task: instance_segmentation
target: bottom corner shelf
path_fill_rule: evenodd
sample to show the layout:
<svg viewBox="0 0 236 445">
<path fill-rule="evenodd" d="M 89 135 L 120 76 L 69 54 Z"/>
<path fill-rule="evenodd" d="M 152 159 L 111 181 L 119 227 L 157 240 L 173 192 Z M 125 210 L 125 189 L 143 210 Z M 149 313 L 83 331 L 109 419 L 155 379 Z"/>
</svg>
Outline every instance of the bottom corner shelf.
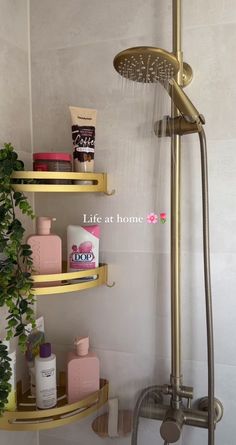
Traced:
<svg viewBox="0 0 236 445">
<path fill-rule="evenodd" d="M 31 397 L 28 390 L 24 395 L 21 391 L 21 384 L 18 396 L 18 405 L 16 411 L 6 411 L 0 419 L 0 429 L 14 431 L 34 431 L 54 428 L 72 423 L 90 415 L 97 410 L 108 401 L 108 395 L 109 385 L 108 381 L 104 379 L 100 379 L 100 389 L 84 399 L 69 405 L 67 402 L 65 387 L 65 374 L 60 372 L 60 384 L 57 393 L 58 397 L 57 406 L 53 408 L 45 410 L 40 410 L 36 409 L 35 398 Z"/>
</svg>

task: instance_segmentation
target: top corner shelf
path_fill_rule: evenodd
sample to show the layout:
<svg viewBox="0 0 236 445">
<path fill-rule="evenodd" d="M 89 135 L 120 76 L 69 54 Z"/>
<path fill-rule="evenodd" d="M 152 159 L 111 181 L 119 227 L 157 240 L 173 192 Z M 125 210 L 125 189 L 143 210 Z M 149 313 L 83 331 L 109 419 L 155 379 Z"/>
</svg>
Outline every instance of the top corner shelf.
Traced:
<svg viewBox="0 0 236 445">
<path fill-rule="evenodd" d="M 107 174 L 105 173 L 59 172 L 28 171 L 27 171 L 13 172 L 12 177 L 15 191 L 26 192 L 98 192 L 110 195 L 114 193 L 114 191 L 109 193 L 107 189 Z M 60 183 L 59 181 L 63 182 L 67 181 L 72 183 L 66 184 Z M 58 182 L 55 184 L 50 182 L 53 180 Z M 75 180 L 77 184 L 74 184 Z"/>
</svg>

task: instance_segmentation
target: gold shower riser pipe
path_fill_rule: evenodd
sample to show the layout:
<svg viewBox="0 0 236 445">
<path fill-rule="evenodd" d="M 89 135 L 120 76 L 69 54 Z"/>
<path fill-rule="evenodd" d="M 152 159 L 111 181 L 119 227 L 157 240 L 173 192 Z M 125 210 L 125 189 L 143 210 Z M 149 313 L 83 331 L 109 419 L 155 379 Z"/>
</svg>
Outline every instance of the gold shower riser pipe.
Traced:
<svg viewBox="0 0 236 445">
<path fill-rule="evenodd" d="M 172 3 L 172 14 L 173 18 L 172 23 L 172 43 L 173 51 L 176 55 L 179 51 L 182 51 L 182 40 L 181 25 L 182 21 L 181 0 L 173 0 Z"/>
<path fill-rule="evenodd" d="M 181 306 L 180 283 L 180 198 L 181 161 L 181 137 L 178 135 L 173 135 L 171 139 L 171 358 L 171 384 L 176 391 L 173 391 L 172 402 L 177 409 L 181 400 L 177 393 L 182 383 L 181 360 Z M 179 85 L 183 85 L 183 60 L 181 44 L 181 0 L 173 0 L 172 4 L 173 24 L 173 52 L 176 56 L 180 64 L 180 69 L 175 79 Z M 172 104 L 171 117 L 174 118 L 180 115 L 179 110 Z"/>
</svg>

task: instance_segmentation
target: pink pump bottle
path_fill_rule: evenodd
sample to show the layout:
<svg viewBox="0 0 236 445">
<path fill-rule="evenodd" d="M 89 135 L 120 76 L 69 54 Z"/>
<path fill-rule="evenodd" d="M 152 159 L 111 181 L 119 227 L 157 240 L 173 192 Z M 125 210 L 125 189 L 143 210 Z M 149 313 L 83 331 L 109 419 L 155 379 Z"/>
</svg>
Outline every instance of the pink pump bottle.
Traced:
<svg viewBox="0 0 236 445">
<path fill-rule="evenodd" d="M 89 337 L 77 337 L 74 342 L 75 352 L 69 352 L 68 356 L 67 367 L 67 396 L 69 404 L 76 402 L 85 398 L 91 394 L 99 389 L 99 379 L 100 369 L 99 360 L 95 353 L 89 352 Z"/>
<path fill-rule="evenodd" d="M 33 264 L 34 274 L 52 274 L 61 273 L 62 269 L 62 247 L 61 238 L 58 236 L 50 233 L 52 220 L 56 220 L 49 217 L 36 217 L 36 235 L 32 235 L 28 237 L 27 242 L 31 247 Z"/>
</svg>

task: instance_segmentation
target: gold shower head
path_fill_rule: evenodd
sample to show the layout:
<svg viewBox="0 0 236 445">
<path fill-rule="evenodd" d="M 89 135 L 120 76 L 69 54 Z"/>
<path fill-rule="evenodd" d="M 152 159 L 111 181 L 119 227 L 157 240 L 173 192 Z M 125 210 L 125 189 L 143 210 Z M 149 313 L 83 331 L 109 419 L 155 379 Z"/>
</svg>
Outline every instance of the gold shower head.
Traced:
<svg viewBox="0 0 236 445">
<path fill-rule="evenodd" d="M 121 76 L 137 82 L 146 83 L 152 83 L 168 81 L 174 77 L 179 70 L 180 66 L 179 62 L 175 56 L 171 53 L 162 49 L 154 47 L 147 47 L 134 47 L 125 50 L 116 55 L 113 62 L 115 69 Z"/>
<path fill-rule="evenodd" d="M 124 50 L 115 56 L 113 63 L 115 69 L 121 76 L 133 81 L 141 83 L 153 83 L 160 82 L 165 88 L 176 106 L 186 121 L 196 123 L 199 127 L 205 122 L 203 117 L 194 106 L 187 95 L 184 92 L 181 86 L 176 82 L 175 77 L 180 68 L 180 63 L 174 54 L 159 48 L 142 46 L 144 47 L 135 47 Z M 187 69 L 187 74 L 191 81 L 192 75 L 192 71 L 188 64 L 183 64 Z"/>
</svg>

